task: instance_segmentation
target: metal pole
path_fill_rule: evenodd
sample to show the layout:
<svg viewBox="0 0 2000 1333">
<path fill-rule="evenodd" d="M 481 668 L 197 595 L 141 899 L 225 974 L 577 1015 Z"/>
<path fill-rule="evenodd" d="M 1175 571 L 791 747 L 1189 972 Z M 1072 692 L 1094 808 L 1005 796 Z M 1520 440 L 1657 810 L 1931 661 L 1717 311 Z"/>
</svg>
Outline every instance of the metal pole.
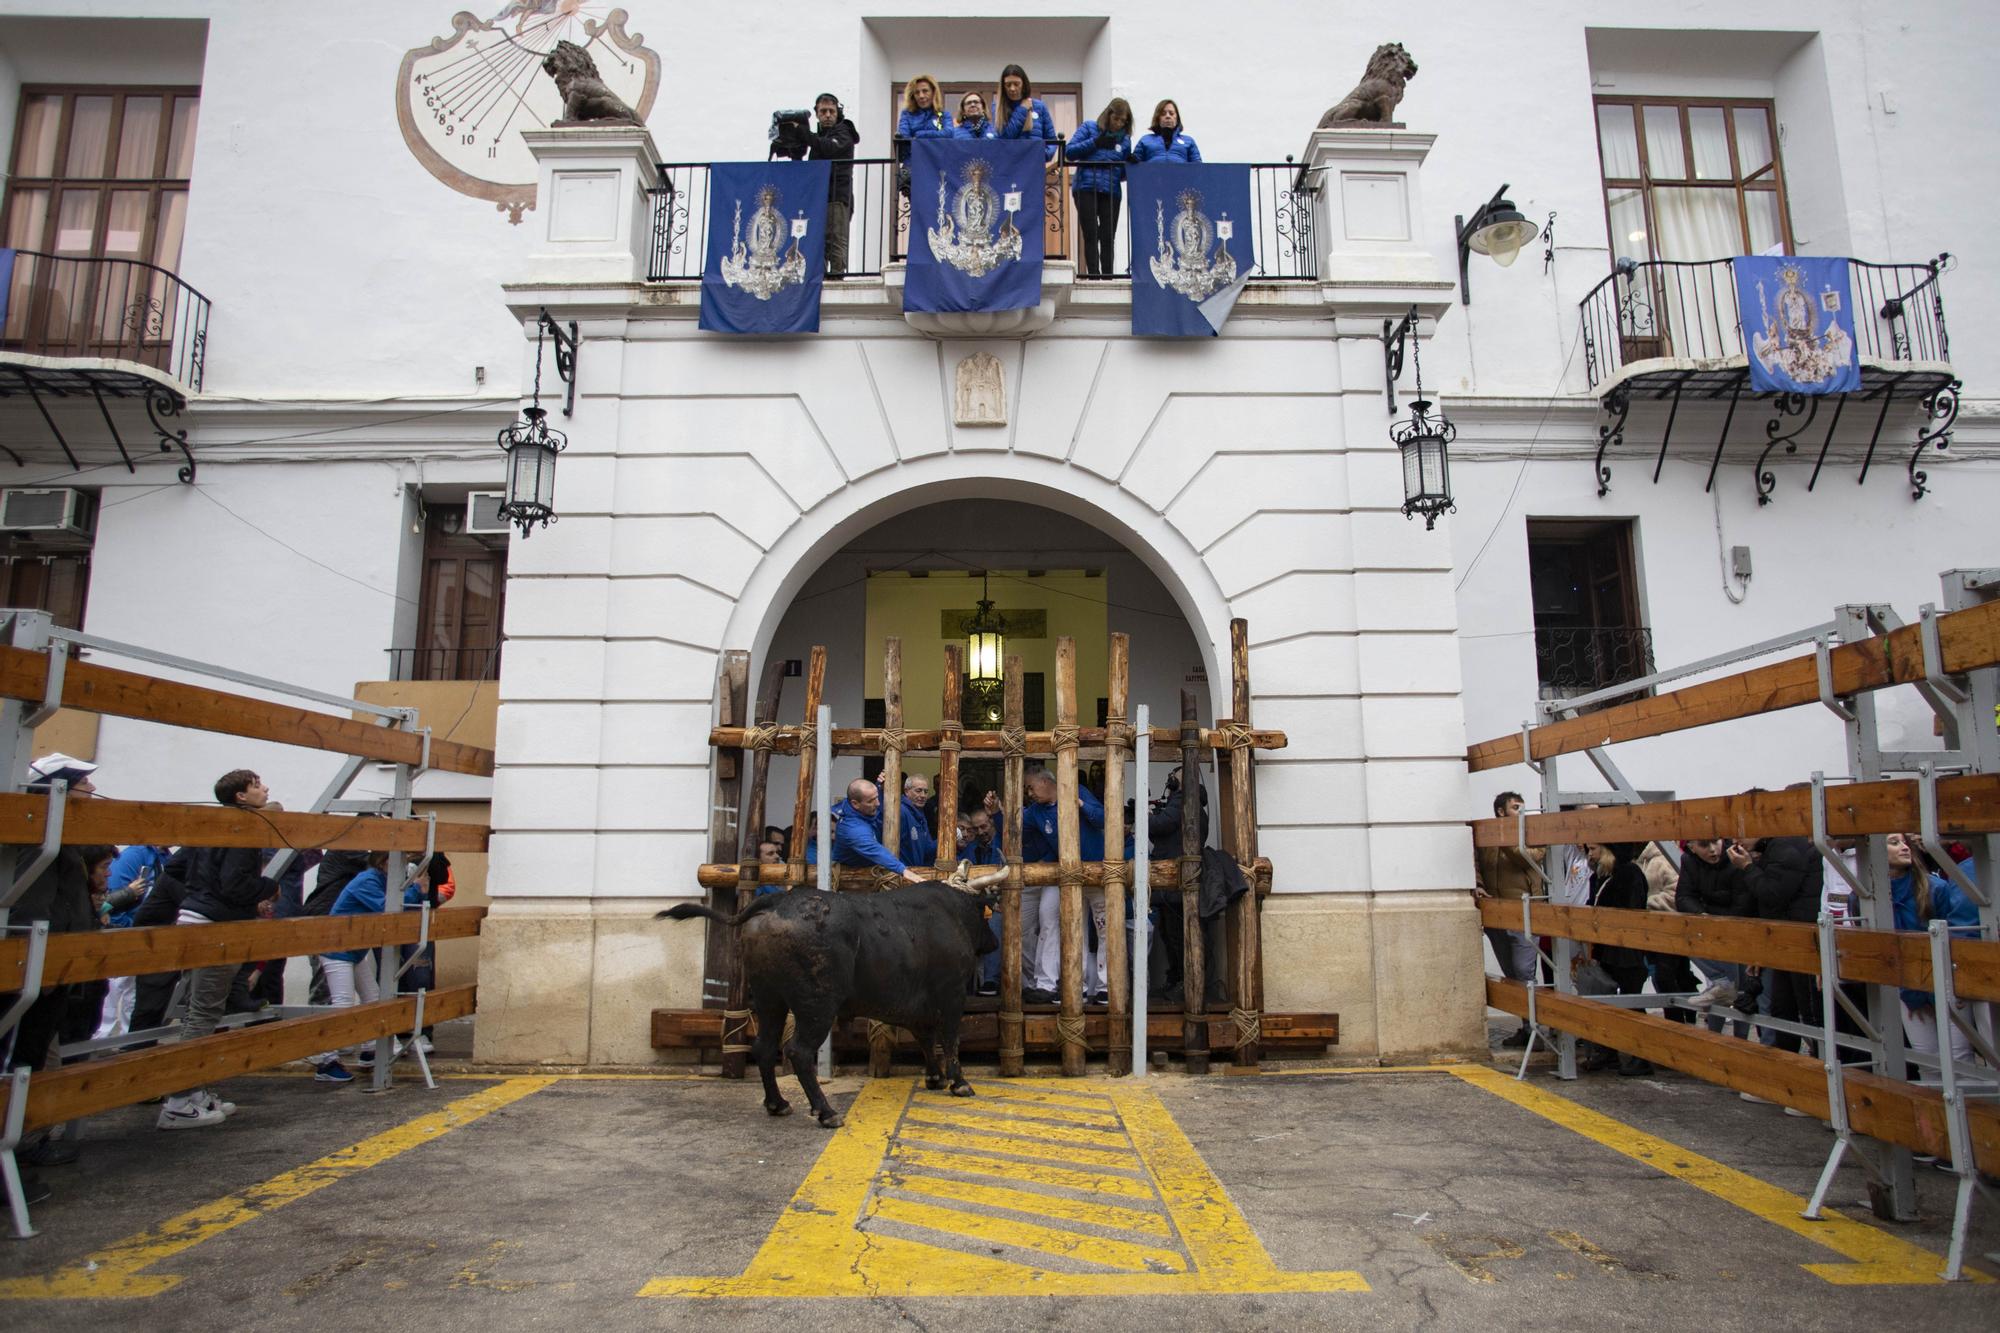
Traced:
<svg viewBox="0 0 2000 1333">
<path fill-rule="evenodd" d="M 1132 1060 L 1131 1077 L 1145 1077 L 1147 1061 L 1149 922 L 1151 904 L 1149 839 L 1143 809 L 1150 795 L 1150 707 L 1141 703 L 1136 710 L 1135 786 L 1137 794 L 1131 828 L 1134 842 L 1133 869 L 1134 902 L 1132 914 L 1133 943 L 1131 952 Z"/>
<path fill-rule="evenodd" d="M 832 752 L 831 736 L 832 718 L 830 706 L 821 704 L 817 712 L 814 756 L 816 788 L 819 793 L 820 827 L 817 860 L 817 889 L 822 892 L 832 892 L 832 807 L 834 803 L 831 778 Z M 830 1031 L 818 1054 L 816 1071 L 821 1079 L 832 1078 L 832 1044 Z M 885 792 L 880 799 L 889 800 Z"/>
<path fill-rule="evenodd" d="M 386 1032 L 375 1039 L 375 1056 L 369 1091 L 385 1092 L 391 1085 L 393 1063 L 397 1055 L 396 1036 Z M 404 891 L 409 879 L 405 859 L 399 854 L 392 854 L 385 870 L 384 912 L 399 913 L 403 910 Z M 393 818 L 407 820 L 413 817 L 413 767 L 399 762 L 395 767 L 390 807 Z M 396 946 L 382 945 L 377 962 L 378 1000 L 388 1000 L 395 996 L 399 980 L 399 960 Z M 415 730 L 417 713 L 415 709 L 403 709 L 398 724 L 405 731 Z"/>
</svg>

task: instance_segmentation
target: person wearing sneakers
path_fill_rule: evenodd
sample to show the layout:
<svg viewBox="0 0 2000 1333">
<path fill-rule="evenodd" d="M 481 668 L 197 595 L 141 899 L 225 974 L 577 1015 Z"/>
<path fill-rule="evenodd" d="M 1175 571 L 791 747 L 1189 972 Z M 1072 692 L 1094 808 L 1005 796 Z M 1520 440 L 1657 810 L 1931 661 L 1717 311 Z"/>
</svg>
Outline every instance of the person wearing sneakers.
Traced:
<svg viewBox="0 0 2000 1333">
<path fill-rule="evenodd" d="M 175 924 L 201 925 L 250 920 L 268 916 L 281 886 L 261 873 L 265 853 L 261 848 L 194 848 L 187 859 L 187 888 Z M 181 1026 L 180 1041 L 212 1035 L 223 1015 L 239 966 L 234 963 L 194 969 L 188 973 L 187 1009 Z M 204 1087 L 168 1096 L 158 1116 L 158 1128 L 165 1130 L 214 1126 L 237 1108 Z M 224 808 L 258 812 L 270 804 L 268 789 L 257 774 L 245 768 L 226 772 L 214 785 L 215 800 Z"/>
<path fill-rule="evenodd" d="M 333 1006 L 346 1007 L 375 1002 L 379 996 L 378 981 L 372 962 L 372 950 L 354 949 L 319 955 Z M 369 852 L 366 868 L 343 888 L 328 915 L 371 915 L 384 911 L 387 893 L 386 878 L 390 858 L 387 852 Z M 352 1048 L 341 1048 L 312 1057 L 316 1081 L 340 1084 L 352 1082 L 355 1075 L 342 1064 L 340 1057 Z M 404 905 L 414 906 L 422 901 L 423 891 L 417 883 L 405 885 Z"/>
</svg>

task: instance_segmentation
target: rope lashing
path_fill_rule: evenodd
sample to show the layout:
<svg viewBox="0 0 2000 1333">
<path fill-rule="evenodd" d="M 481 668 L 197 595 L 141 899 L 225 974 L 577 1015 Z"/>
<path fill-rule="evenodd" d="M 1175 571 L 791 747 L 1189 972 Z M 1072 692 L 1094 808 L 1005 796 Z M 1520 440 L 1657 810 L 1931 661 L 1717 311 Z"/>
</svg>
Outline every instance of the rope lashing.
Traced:
<svg viewBox="0 0 2000 1333">
<path fill-rule="evenodd" d="M 1082 1015 L 1057 1015 L 1057 1031 L 1060 1044 L 1066 1047 L 1074 1047 L 1088 1052 L 1088 1046 L 1085 1036 L 1085 1021 Z"/>
<path fill-rule="evenodd" d="M 724 1054 L 752 1052 L 753 1046 L 742 1039 L 752 1014 L 751 1010 L 725 1010 L 723 1012 L 723 1040 L 721 1049 Z"/>
<path fill-rule="evenodd" d="M 1220 723 L 1217 729 L 1229 748 L 1251 748 L 1254 744 L 1254 731 L 1245 724 L 1233 721 L 1225 721 Z"/>
<path fill-rule="evenodd" d="M 879 1044 L 893 1046 L 894 1042 L 894 1028 L 890 1025 L 870 1018 L 867 1022 L 867 1039 L 871 1047 Z"/>
<path fill-rule="evenodd" d="M 1052 731 L 1052 748 L 1058 753 L 1077 749 L 1079 745 L 1079 729 L 1075 725 L 1059 726 Z"/>
<path fill-rule="evenodd" d="M 1114 885 L 1125 885 L 1127 878 L 1127 867 L 1129 863 L 1125 860 L 1106 857 L 1101 863 L 1103 867 L 1103 885 L 1108 888 Z"/>
<path fill-rule="evenodd" d="M 768 752 L 774 750 L 780 727 L 775 724 L 758 726 L 754 725 L 744 728 L 744 741 L 743 748 L 747 750 Z"/>
<path fill-rule="evenodd" d="M 1026 732 L 1024 727 L 1003 727 L 1001 732 L 1003 758 L 1026 757 Z"/>
<path fill-rule="evenodd" d="M 795 1017 L 788 1013 L 782 1030 L 780 1042 L 781 1046 L 790 1046 L 796 1035 L 796 1026 Z"/>
<path fill-rule="evenodd" d="M 1259 1011 L 1237 1007 L 1231 1009 L 1230 1015 L 1237 1029 L 1237 1045 L 1239 1049 L 1259 1043 L 1261 1038 L 1261 1017 Z"/>
<path fill-rule="evenodd" d="M 884 754 L 892 750 L 900 754 L 907 746 L 907 729 L 899 727 L 884 727 L 879 738 L 879 747 Z"/>
<path fill-rule="evenodd" d="M 1134 744 L 1136 739 L 1136 730 L 1123 715 L 1108 715 L 1105 727 L 1106 741 L 1108 746 L 1130 749 Z"/>
<path fill-rule="evenodd" d="M 961 733 L 963 729 L 962 722 L 947 720 L 940 724 L 939 754 L 956 752 L 962 749 Z"/>
</svg>

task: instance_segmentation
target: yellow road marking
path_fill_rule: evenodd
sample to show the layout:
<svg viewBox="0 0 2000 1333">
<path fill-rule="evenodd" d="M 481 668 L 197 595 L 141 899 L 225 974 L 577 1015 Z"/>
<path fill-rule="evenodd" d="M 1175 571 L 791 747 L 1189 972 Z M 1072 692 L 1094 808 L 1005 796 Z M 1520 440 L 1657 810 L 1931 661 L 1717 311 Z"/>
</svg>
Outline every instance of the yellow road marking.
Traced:
<svg viewBox="0 0 2000 1333">
<path fill-rule="evenodd" d="M 997 1217 L 891 1196 L 875 1196 L 865 1216 L 970 1237 L 1013 1248 L 1030 1250 L 1097 1265 L 1136 1272 L 1177 1273 L 1186 1271 L 1186 1260 L 1176 1252 L 1152 1246 L 1104 1238 L 1045 1225 Z"/>
<path fill-rule="evenodd" d="M 1081 1201 L 1061 1196 L 936 1177 L 899 1174 L 891 1167 L 886 1171 L 883 1181 L 901 1190 L 1032 1215 L 1086 1223 L 1165 1237 L 1172 1233 L 1165 1215 L 1093 1201 Z"/>
<path fill-rule="evenodd" d="M 933 1146 L 956 1147 L 1066 1164 L 1138 1170 L 1142 1165 L 1129 1150 L 1118 1152 L 1017 1140 L 998 1140 L 992 1134 L 967 1132 L 921 1124 L 906 1124 L 899 1135 L 902 1139 L 919 1141 Z"/>
<path fill-rule="evenodd" d="M 145 1297 L 167 1291 L 183 1280 L 180 1276 L 145 1274 L 141 1270 L 357 1173 L 377 1165 L 558 1082 L 554 1077 L 511 1078 L 455 1101 L 433 1112 L 116 1242 L 49 1275 L 0 1280 L 0 1299 L 88 1299 Z"/>
<path fill-rule="evenodd" d="M 918 1092 L 913 1096 L 912 1106 L 958 1107 L 964 1108 L 971 1104 L 978 1113 L 1073 1124 L 1102 1128 L 1116 1128 L 1119 1122 L 1115 1114 L 1107 1112 L 1073 1110 L 1020 1102 L 973 1104 L 940 1093 Z"/>
<path fill-rule="evenodd" d="M 835 1135 L 741 1276 L 656 1277 L 641 1288 L 641 1296 L 702 1298 L 930 1296 L 1133 1296 L 1368 1291 L 1368 1283 L 1355 1272 L 1288 1272 L 1277 1268 L 1246 1221 L 1154 1094 L 1144 1086 L 1109 1089 L 1088 1108 L 1117 1114 L 1139 1154 L 1118 1156 L 1151 1179 L 1005 1160 L 991 1138 L 906 1124 L 914 1083 L 883 1081 L 865 1084 Z M 1015 1204 L 967 1197 L 961 1183 L 916 1173 L 936 1171 L 1063 1188 L 1146 1202 L 1157 1200 L 1166 1207 L 1167 1241 L 1178 1240 L 1187 1258 L 1163 1246 L 1119 1242 L 971 1211 L 986 1205 L 1014 1210 Z M 951 1237 L 1110 1265 L 1145 1265 L 1145 1271 L 1082 1272 L 1050 1268 L 950 1246 Z M 1044 1206 L 1040 1215 L 1116 1228 L 1142 1210 L 1066 1199 L 1063 1214 Z M 1012 1083 L 1002 1098 L 1071 1106 L 1083 1097 Z M 939 1233 L 939 1243 L 922 1243 L 878 1228 L 888 1221 Z M 919 1192 L 965 1205 L 951 1208 L 901 1196 Z M 937 1147 L 908 1142 L 919 1134 L 925 1141 L 956 1139 Z"/>
<path fill-rule="evenodd" d="M 900 1165 L 1065 1188 L 1130 1199 L 1152 1200 L 1155 1196 L 1149 1184 L 1137 1178 L 1070 1168 L 1013 1161 L 971 1154 L 931 1151 L 911 1144 L 893 1144 L 889 1161 L 891 1168 Z"/>
<path fill-rule="evenodd" d="M 1459 1078 L 1631 1158 L 1684 1181 L 1755 1216 L 1842 1255 L 1850 1263 L 1801 1265 L 1810 1273 L 1838 1285 L 1896 1284 L 1925 1285 L 1940 1283 L 1941 1258 L 1933 1252 L 1826 1208 L 1819 1222 L 1800 1217 L 1806 1199 L 1552 1093 L 1493 1070 L 1469 1066 L 1452 1071 Z M 1991 1280 L 1968 1269 L 1976 1281 Z"/>
<path fill-rule="evenodd" d="M 961 1112 L 957 1113 L 925 1106 L 913 1106 L 906 1112 L 905 1122 L 976 1130 L 1042 1142 L 1129 1151 L 1129 1144 L 1124 1133 L 1063 1125 L 1043 1124 Z M 996 1142 L 995 1147 L 1004 1149 L 1004 1144 Z"/>
<path fill-rule="evenodd" d="M 976 1096 L 1004 1101 L 1018 1101 L 1049 1106 L 1106 1113 L 1115 1110 L 1110 1097 L 1081 1091 L 1064 1091 L 1017 1080 L 1011 1081 L 983 1080 L 978 1087 Z"/>
</svg>

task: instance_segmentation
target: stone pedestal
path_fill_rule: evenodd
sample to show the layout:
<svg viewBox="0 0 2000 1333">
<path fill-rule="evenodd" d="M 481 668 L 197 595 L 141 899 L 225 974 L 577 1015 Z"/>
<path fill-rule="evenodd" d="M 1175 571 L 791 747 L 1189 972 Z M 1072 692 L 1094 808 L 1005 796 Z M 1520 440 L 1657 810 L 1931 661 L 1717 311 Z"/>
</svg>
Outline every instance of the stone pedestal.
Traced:
<svg viewBox="0 0 2000 1333">
<path fill-rule="evenodd" d="M 648 190 L 659 186 L 657 151 L 649 131 L 637 125 L 613 124 L 523 131 L 523 138 L 539 164 L 536 215 L 540 229 L 538 243 L 528 258 L 526 281 L 597 284 L 640 282 L 647 277 L 650 243 Z"/>
<path fill-rule="evenodd" d="M 1319 180 L 1320 271 L 1322 279 L 1343 287 L 1381 288 L 1388 303 L 1416 304 L 1434 318 L 1450 300 L 1451 276 L 1441 269 L 1424 233 L 1420 169 L 1437 136 L 1408 130 L 1376 127 L 1340 127 L 1315 130 L 1309 138 L 1303 161 Z M 1404 289 L 1399 297 L 1390 289 Z"/>
</svg>

